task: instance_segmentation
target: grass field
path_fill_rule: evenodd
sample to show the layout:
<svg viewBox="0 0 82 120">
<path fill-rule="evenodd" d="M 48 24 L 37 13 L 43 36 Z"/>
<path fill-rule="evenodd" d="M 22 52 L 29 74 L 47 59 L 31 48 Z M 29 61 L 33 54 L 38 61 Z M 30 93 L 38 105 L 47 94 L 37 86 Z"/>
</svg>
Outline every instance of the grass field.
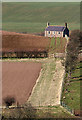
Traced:
<svg viewBox="0 0 82 120">
<path fill-rule="evenodd" d="M 65 48 L 67 41 L 65 38 L 50 38 L 50 40 L 51 40 L 49 53 L 64 53 L 65 52 Z"/>
<path fill-rule="evenodd" d="M 68 85 L 70 86 L 66 85 L 67 81 L 64 85 L 63 92 L 62 96 L 63 95 L 62 97 L 66 96 L 65 97 L 65 99 L 62 98 L 62 99 L 66 105 L 68 105 L 71 109 L 80 110 L 80 85 L 81 79 L 80 72 L 82 69 L 82 63 L 80 63 L 77 67 L 75 71 L 74 72 L 73 74 L 72 72 L 72 76 L 70 77 L 72 77 L 70 81 L 70 85 Z M 66 90 L 67 88 L 67 92 Z"/>
<path fill-rule="evenodd" d="M 65 3 L 59 2 L 61 3 L 54 2 L 48 3 L 38 2 L 32 3 L 34 2 L 18 3 L 13 2 L 7 3 L 5 2 L 1 5 L 3 6 L 3 10 L 2 19 L 3 17 L 2 24 L 2 29 L 4 30 L 20 32 L 35 33 L 39 32 L 43 32 L 45 29 L 47 21 L 48 22 L 53 25 L 64 25 L 65 21 L 66 23 L 67 21 L 69 29 L 71 30 L 75 29 L 79 29 L 80 27 L 80 3 Z"/>
</svg>

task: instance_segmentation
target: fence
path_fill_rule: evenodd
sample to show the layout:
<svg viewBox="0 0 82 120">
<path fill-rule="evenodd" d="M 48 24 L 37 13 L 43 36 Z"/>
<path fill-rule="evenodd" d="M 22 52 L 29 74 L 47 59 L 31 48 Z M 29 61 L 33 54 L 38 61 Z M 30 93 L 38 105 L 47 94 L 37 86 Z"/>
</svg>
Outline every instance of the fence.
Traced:
<svg viewBox="0 0 82 120">
<path fill-rule="evenodd" d="M 68 107 L 63 101 L 60 101 L 61 106 L 63 106 L 66 110 L 72 114 L 74 114 L 74 110 L 70 108 L 69 109 L 69 105 Z"/>
<path fill-rule="evenodd" d="M 74 110 L 72 109 L 68 106 L 62 101 L 62 96 L 64 85 L 66 73 L 64 73 L 64 75 L 62 83 L 62 88 L 60 96 L 61 100 L 60 101 L 61 106 L 63 106 L 66 110 L 72 114 L 74 114 Z"/>
</svg>

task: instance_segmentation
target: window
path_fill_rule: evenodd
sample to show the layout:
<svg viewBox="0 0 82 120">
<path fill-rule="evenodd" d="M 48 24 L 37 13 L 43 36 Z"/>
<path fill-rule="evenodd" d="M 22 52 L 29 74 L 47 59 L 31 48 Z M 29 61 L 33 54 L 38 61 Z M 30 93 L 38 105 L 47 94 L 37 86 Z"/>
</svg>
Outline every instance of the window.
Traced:
<svg viewBox="0 0 82 120">
<path fill-rule="evenodd" d="M 50 34 L 50 31 L 47 33 Z"/>
<path fill-rule="evenodd" d="M 54 34 L 55 36 L 55 32 L 54 30 Z"/>
<path fill-rule="evenodd" d="M 60 32 L 57 33 L 60 34 Z"/>
</svg>

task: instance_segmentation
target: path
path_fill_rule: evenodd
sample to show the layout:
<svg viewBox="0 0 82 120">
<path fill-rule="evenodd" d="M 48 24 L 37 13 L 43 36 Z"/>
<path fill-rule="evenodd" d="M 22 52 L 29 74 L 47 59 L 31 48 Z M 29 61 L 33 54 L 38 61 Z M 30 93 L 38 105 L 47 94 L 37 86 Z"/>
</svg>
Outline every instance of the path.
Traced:
<svg viewBox="0 0 82 120">
<path fill-rule="evenodd" d="M 54 61 L 54 59 L 50 59 L 45 62 L 47 62 L 46 65 L 47 67 L 46 68 L 44 67 L 42 68 L 47 70 L 43 71 L 45 70 L 42 70 L 35 86 L 33 89 L 32 93 L 28 100 L 28 102 L 29 102 L 34 106 L 47 106 L 52 105 L 52 106 L 60 104 L 61 91 L 62 87 L 62 83 L 64 75 L 64 68 L 61 63 L 61 60 L 58 60 Z M 50 66 L 48 65 L 54 65 L 51 63 L 55 63 L 56 64 L 52 67 L 55 67 L 55 70 L 50 69 Z"/>
</svg>

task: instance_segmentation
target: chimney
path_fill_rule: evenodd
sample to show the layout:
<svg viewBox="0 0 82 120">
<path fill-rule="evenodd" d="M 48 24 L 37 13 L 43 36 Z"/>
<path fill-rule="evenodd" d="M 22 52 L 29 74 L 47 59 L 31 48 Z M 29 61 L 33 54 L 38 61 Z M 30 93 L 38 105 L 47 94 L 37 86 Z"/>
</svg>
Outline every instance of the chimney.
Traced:
<svg viewBox="0 0 82 120">
<path fill-rule="evenodd" d="M 67 28 L 67 23 L 65 23 L 65 27 Z"/>
<path fill-rule="evenodd" d="M 47 28 L 50 24 L 49 21 L 48 23 L 47 21 Z"/>
</svg>

